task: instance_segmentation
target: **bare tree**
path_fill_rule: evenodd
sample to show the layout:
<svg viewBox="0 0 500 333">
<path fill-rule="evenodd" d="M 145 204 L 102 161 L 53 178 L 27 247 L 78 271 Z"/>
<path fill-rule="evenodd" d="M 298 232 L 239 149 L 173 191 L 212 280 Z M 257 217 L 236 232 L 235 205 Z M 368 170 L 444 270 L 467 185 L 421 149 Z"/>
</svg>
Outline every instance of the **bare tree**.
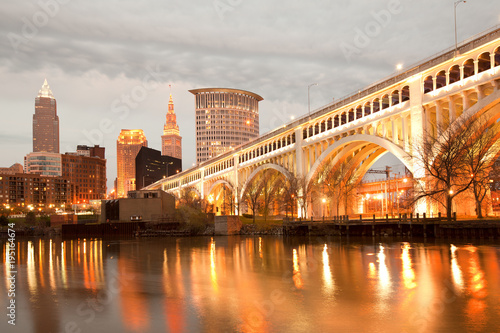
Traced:
<svg viewBox="0 0 500 333">
<path fill-rule="evenodd" d="M 261 182 L 262 208 L 265 222 L 271 211 L 277 197 L 283 185 L 283 175 L 277 171 L 272 169 L 268 169 L 263 172 L 263 176 Z"/>
<path fill-rule="evenodd" d="M 348 216 L 349 199 L 351 199 L 358 188 L 361 177 L 358 176 L 356 165 L 354 165 L 354 160 L 350 159 L 336 164 L 324 163 L 321 167 L 314 183 L 318 193 L 321 193 L 330 199 L 336 206 L 336 214 L 339 215 L 341 203 L 343 204 L 344 210 L 344 214 Z"/>
<path fill-rule="evenodd" d="M 358 174 L 354 160 L 350 159 L 352 160 L 347 160 L 340 164 L 337 169 L 337 174 L 339 179 L 340 187 L 340 196 L 344 201 L 344 209 L 345 215 L 348 215 L 348 203 L 350 199 L 352 199 L 358 188 L 361 178 Z"/>
<path fill-rule="evenodd" d="M 485 176 L 489 167 L 487 156 L 490 143 L 489 132 L 479 118 L 471 119 L 465 119 L 459 118 L 447 127 L 440 125 L 435 125 L 431 131 L 425 131 L 423 138 L 414 144 L 412 157 L 417 160 L 425 173 L 424 177 L 416 180 L 414 202 L 424 198 L 430 198 L 445 207 L 448 221 L 452 220 L 452 204 L 455 197 L 469 189 L 475 180 L 477 180 L 477 195 L 476 202 L 484 200 L 483 186 L 481 179 Z"/>
<path fill-rule="evenodd" d="M 181 205 L 185 205 L 194 208 L 201 209 L 201 201 L 194 187 L 190 186 L 184 188 L 182 188 L 180 192 L 180 197 L 179 202 Z"/>
<path fill-rule="evenodd" d="M 282 193 L 282 206 L 285 211 L 285 215 L 288 216 L 288 212 L 290 210 L 292 221 L 294 217 L 294 212 L 297 203 L 297 199 L 299 195 L 300 183 L 300 179 L 296 176 L 294 174 L 290 174 L 284 185 L 283 184 L 281 195 Z"/>
<path fill-rule="evenodd" d="M 227 212 L 228 212 L 233 215 L 234 209 L 234 194 L 232 190 L 227 186 L 225 185 L 221 185 L 223 186 L 221 196 L 222 194 L 222 202 L 221 207 L 223 214 L 227 214 Z"/>
<path fill-rule="evenodd" d="M 258 177 L 254 177 L 247 185 L 243 194 L 242 195 L 242 201 L 247 204 L 247 207 L 251 209 L 253 217 L 253 223 L 255 223 L 255 219 L 256 213 L 260 206 L 259 197 L 262 191 L 262 185 L 260 180 Z"/>
<path fill-rule="evenodd" d="M 471 135 L 469 139 L 468 148 L 465 152 L 465 158 L 472 181 L 472 191 L 474 195 L 476 207 L 476 214 L 478 218 L 482 218 L 482 204 L 490 188 L 490 173 L 495 162 L 495 150 L 491 148 L 496 136 L 495 131 L 487 126 L 487 122 L 481 118 L 479 118 L 473 122 L 470 126 Z M 499 127 L 496 124 L 494 126 Z"/>
<path fill-rule="evenodd" d="M 315 199 L 311 194 L 315 188 L 313 180 L 308 182 L 305 176 L 298 176 L 297 179 L 297 201 L 301 208 L 301 213 L 302 217 L 306 217 L 307 208 L 308 200 L 310 201 L 312 206 Z"/>
<path fill-rule="evenodd" d="M 339 215 L 340 209 L 341 196 L 340 185 L 341 178 L 332 170 L 333 166 L 329 163 L 323 163 L 318 172 L 313 186 L 316 188 L 316 192 L 321 193 L 328 197 L 331 202 L 335 204 L 336 208 L 335 215 Z"/>
</svg>

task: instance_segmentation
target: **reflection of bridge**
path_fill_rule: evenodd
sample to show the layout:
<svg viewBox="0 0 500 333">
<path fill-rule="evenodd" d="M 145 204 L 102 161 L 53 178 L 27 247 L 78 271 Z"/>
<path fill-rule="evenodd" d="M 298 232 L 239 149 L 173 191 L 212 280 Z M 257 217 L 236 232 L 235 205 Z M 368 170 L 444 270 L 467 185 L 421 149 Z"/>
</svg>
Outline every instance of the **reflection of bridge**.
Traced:
<svg viewBox="0 0 500 333">
<path fill-rule="evenodd" d="M 332 166 L 349 160 L 357 176 L 361 176 L 388 151 L 395 156 L 417 177 L 423 176 L 423 170 L 410 158 L 413 142 L 437 124 L 446 125 L 458 118 L 465 118 L 479 114 L 487 114 L 493 125 L 500 116 L 500 30 L 498 27 L 459 45 L 459 55 L 455 55 L 455 49 L 448 50 L 334 103 L 329 104 L 315 111 L 308 117 L 304 117 L 274 130 L 252 141 L 176 175 L 150 185 L 148 189 L 159 188 L 178 194 L 183 187 L 193 187 L 201 198 L 219 196 L 222 188 L 232 190 L 236 203 L 251 180 L 267 169 L 274 169 L 288 177 L 292 175 L 304 177 L 307 182 L 314 181 L 323 165 L 327 162 Z M 431 209 L 423 207 L 421 213 Z"/>
</svg>

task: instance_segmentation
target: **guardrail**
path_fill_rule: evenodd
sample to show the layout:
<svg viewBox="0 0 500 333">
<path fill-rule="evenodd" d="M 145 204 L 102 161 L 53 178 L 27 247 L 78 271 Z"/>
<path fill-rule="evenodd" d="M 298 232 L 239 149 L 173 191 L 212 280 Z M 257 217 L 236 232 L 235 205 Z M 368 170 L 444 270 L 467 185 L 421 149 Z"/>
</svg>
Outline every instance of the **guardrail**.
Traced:
<svg viewBox="0 0 500 333">
<path fill-rule="evenodd" d="M 283 218 L 283 224 L 312 223 L 326 223 L 343 224 L 366 223 L 403 223 L 407 224 L 416 223 L 434 223 L 449 222 L 447 216 L 443 216 L 439 212 L 437 217 L 427 217 L 425 213 L 421 214 L 417 213 L 413 214 L 408 214 L 400 214 L 396 217 L 390 217 L 387 213 L 385 217 L 378 217 L 374 214 L 369 217 L 361 215 L 356 217 L 345 215 L 330 217 L 324 217 L 321 219 L 313 219 L 315 218 L 305 219 L 298 218 L 291 220 L 293 219 Z M 454 212 L 451 221 L 456 222 L 458 218 Z"/>
</svg>

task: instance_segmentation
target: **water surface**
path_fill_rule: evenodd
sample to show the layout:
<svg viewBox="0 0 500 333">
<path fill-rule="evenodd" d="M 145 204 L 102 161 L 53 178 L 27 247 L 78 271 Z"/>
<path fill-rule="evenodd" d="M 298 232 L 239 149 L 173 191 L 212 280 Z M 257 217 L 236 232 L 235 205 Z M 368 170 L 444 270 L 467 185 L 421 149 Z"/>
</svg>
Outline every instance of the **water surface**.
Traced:
<svg viewBox="0 0 500 333">
<path fill-rule="evenodd" d="M 84 239 L 76 240 L 46 239 L 18 240 L 16 254 L 16 326 L 9 325 L 7 316 L 10 264 L 6 256 L 9 246 L 4 240 L 0 243 L 3 262 L 0 272 L 4 283 L 0 283 L 0 296 L 3 301 L 4 318 L 0 323 L 0 332 L 312 332 L 500 332 L 500 245 L 494 245 L 344 240 L 323 238 L 233 237 L 165 238 L 118 240 Z"/>
</svg>

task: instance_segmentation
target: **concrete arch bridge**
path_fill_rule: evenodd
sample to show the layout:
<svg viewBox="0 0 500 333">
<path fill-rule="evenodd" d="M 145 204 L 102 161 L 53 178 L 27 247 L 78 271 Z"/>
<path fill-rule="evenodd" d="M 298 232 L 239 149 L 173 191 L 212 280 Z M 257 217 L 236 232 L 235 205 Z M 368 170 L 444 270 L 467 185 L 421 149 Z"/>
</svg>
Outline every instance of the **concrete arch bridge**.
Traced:
<svg viewBox="0 0 500 333">
<path fill-rule="evenodd" d="M 353 179 L 360 179 L 373 164 L 385 154 L 389 152 L 398 158 L 415 177 L 422 177 L 424 171 L 412 156 L 413 143 L 425 133 L 437 133 L 433 130 L 437 125 L 446 127 L 457 119 L 488 115 L 492 129 L 498 131 L 497 121 L 500 115 L 500 29 L 493 29 L 458 45 L 458 53 L 453 47 L 367 87 L 358 92 L 315 110 L 310 116 L 305 116 L 263 135 L 256 139 L 180 173 L 150 185 L 149 189 L 162 189 L 179 196 L 183 188 L 194 188 L 200 197 L 213 202 L 219 212 L 237 211 L 241 200 L 251 181 L 260 177 L 270 168 L 281 174 L 284 179 L 301 179 L 305 188 L 322 180 L 325 168 L 334 169 L 342 164 L 348 165 Z M 306 197 L 295 208 L 299 215 L 309 216 L 315 212 L 321 204 L 309 204 Z M 353 202 L 349 212 L 358 213 L 363 209 L 358 202 Z M 428 205 L 417 208 L 417 212 L 431 212 L 435 207 Z M 302 196 L 318 195 L 312 192 L 302 191 Z M 229 202 L 231 208 L 226 208 Z"/>
</svg>

